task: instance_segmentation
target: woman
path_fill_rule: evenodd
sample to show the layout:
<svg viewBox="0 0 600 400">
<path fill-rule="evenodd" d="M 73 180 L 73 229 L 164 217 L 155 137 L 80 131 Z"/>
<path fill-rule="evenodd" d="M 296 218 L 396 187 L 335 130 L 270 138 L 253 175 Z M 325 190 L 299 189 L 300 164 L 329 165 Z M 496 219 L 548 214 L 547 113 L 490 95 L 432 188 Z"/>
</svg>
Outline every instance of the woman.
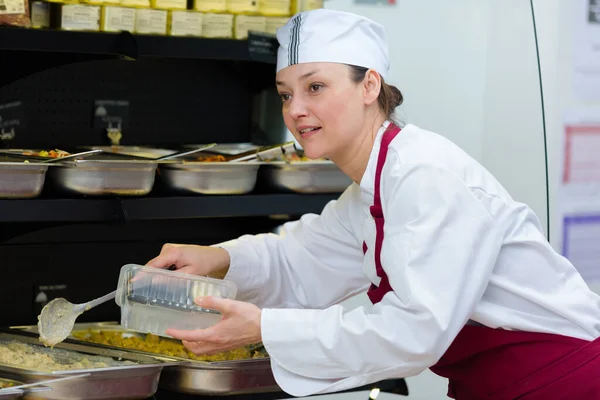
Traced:
<svg viewBox="0 0 600 400">
<path fill-rule="evenodd" d="M 221 322 L 207 330 L 167 332 L 196 353 L 213 353 L 262 340 L 271 357 L 274 374 L 283 390 L 297 396 L 336 391 L 392 377 L 409 377 L 428 368 L 449 380 L 449 396 L 458 399 L 600 399 L 600 326 L 600 298 L 590 291 L 573 266 L 551 248 L 542 233 L 538 219 L 526 205 L 514 201 L 492 175 L 454 144 L 434 133 L 409 125 L 400 129 L 393 121 L 392 112 L 403 101 L 399 91 L 384 81 L 389 65 L 385 32 L 380 25 L 357 15 L 327 10 L 317 10 L 296 15 L 278 33 L 279 47 L 276 82 L 282 100 L 284 121 L 310 158 L 329 157 L 355 182 L 337 200 L 328 204 L 320 215 L 304 215 L 299 221 L 286 224 L 282 236 L 270 234 L 244 237 L 210 247 L 165 245 L 160 255 L 148 264 L 161 269 L 173 265 L 181 271 L 203 275 L 224 273 L 239 286 L 238 302 L 204 297 L 197 300 L 202 306 L 219 310 L 224 315 Z M 366 289 L 374 307 L 370 311 L 360 308 L 346 312 L 336 303 Z"/>
</svg>

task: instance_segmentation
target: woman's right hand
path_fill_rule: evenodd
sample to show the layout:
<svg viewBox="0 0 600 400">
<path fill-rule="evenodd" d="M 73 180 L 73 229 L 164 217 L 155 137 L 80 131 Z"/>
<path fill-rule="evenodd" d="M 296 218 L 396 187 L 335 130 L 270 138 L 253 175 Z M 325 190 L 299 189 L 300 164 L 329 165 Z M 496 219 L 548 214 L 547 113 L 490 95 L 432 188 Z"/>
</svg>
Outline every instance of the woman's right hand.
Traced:
<svg viewBox="0 0 600 400">
<path fill-rule="evenodd" d="M 205 246 L 174 244 L 167 243 L 163 246 L 159 255 L 147 263 L 147 266 L 166 269 L 172 266 L 178 271 L 196 275 L 209 276 L 220 278 L 224 277 L 230 265 L 230 257 L 228 252 L 222 248 Z"/>
</svg>

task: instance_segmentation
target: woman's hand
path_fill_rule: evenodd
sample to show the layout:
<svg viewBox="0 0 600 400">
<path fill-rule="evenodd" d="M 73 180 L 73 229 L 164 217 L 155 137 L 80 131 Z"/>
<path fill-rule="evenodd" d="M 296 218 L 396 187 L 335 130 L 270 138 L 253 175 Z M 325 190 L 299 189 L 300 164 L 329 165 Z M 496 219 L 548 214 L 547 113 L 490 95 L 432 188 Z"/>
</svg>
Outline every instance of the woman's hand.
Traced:
<svg viewBox="0 0 600 400">
<path fill-rule="evenodd" d="M 166 334 L 182 341 L 185 347 L 197 355 L 212 355 L 217 353 L 242 347 L 246 345 L 262 342 L 261 327 L 261 309 L 250 303 L 208 296 L 195 299 L 195 303 L 204 308 L 219 311 L 222 316 L 221 321 L 209 328 L 197 330 L 182 330 L 168 329 Z"/>
<path fill-rule="evenodd" d="M 174 266 L 176 270 L 191 274 L 205 276 L 210 275 L 214 277 L 222 278 L 225 275 L 230 264 L 230 257 L 228 252 L 221 248 L 195 245 L 165 244 L 162 248 L 160 254 L 155 258 L 148 262 L 147 266 L 158 268 L 167 268 Z"/>
</svg>

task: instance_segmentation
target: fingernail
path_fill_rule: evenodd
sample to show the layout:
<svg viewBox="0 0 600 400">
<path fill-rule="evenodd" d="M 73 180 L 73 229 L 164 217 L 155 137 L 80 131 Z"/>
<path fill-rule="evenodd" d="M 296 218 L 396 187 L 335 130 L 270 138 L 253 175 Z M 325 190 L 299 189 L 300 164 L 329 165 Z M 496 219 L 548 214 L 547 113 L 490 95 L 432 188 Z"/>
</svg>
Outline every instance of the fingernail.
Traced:
<svg viewBox="0 0 600 400">
<path fill-rule="evenodd" d="M 203 297 L 201 296 L 197 297 L 196 296 L 195 300 L 194 300 L 197 305 L 202 306 L 203 301 Z"/>
</svg>

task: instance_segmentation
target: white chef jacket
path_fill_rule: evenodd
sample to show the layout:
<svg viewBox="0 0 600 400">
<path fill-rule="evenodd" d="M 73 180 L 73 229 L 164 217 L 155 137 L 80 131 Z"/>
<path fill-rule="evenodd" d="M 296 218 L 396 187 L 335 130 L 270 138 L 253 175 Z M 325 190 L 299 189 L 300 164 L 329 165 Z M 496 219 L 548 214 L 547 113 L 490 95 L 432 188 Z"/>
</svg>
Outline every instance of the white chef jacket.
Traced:
<svg viewBox="0 0 600 400">
<path fill-rule="evenodd" d="M 468 320 L 494 328 L 554 333 L 590 340 L 600 336 L 600 297 L 589 289 L 571 263 L 553 250 L 543 235 L 539 221 L 529 207 L 514 200 L 489 172 L 457 146 L 443 137 L 412 125 L 405 126 L 390 145 L 381 180 L 381 199 L 385 221 L 381 261 L 393 289 L 368 312 L 362 307 L 347 312 L 337 303 L 378 283 L 374 260 L 376 228 L 368 209 L 373 203 L 375 173 L 380 144 L 387 122 L 379 131 L 361 184 L 351 184 L 338 200 L 328 203 L 320 215 L 306 214 L 298 221 L 285 224 L 281 234 L 248 235 L 219 245 L 230 253 L 231 263 L 227 278 L 239 286 L 238 299 L 262 306 L 262 338 L 270 357 L 275 378 L 282 389 L 292 395 L 301 396 L 344 390 L 385 379 L 414 376 L 436 363 Z M 362 252 L 363 239 L 369 248 L 365 256 Z"/>
</svg>

